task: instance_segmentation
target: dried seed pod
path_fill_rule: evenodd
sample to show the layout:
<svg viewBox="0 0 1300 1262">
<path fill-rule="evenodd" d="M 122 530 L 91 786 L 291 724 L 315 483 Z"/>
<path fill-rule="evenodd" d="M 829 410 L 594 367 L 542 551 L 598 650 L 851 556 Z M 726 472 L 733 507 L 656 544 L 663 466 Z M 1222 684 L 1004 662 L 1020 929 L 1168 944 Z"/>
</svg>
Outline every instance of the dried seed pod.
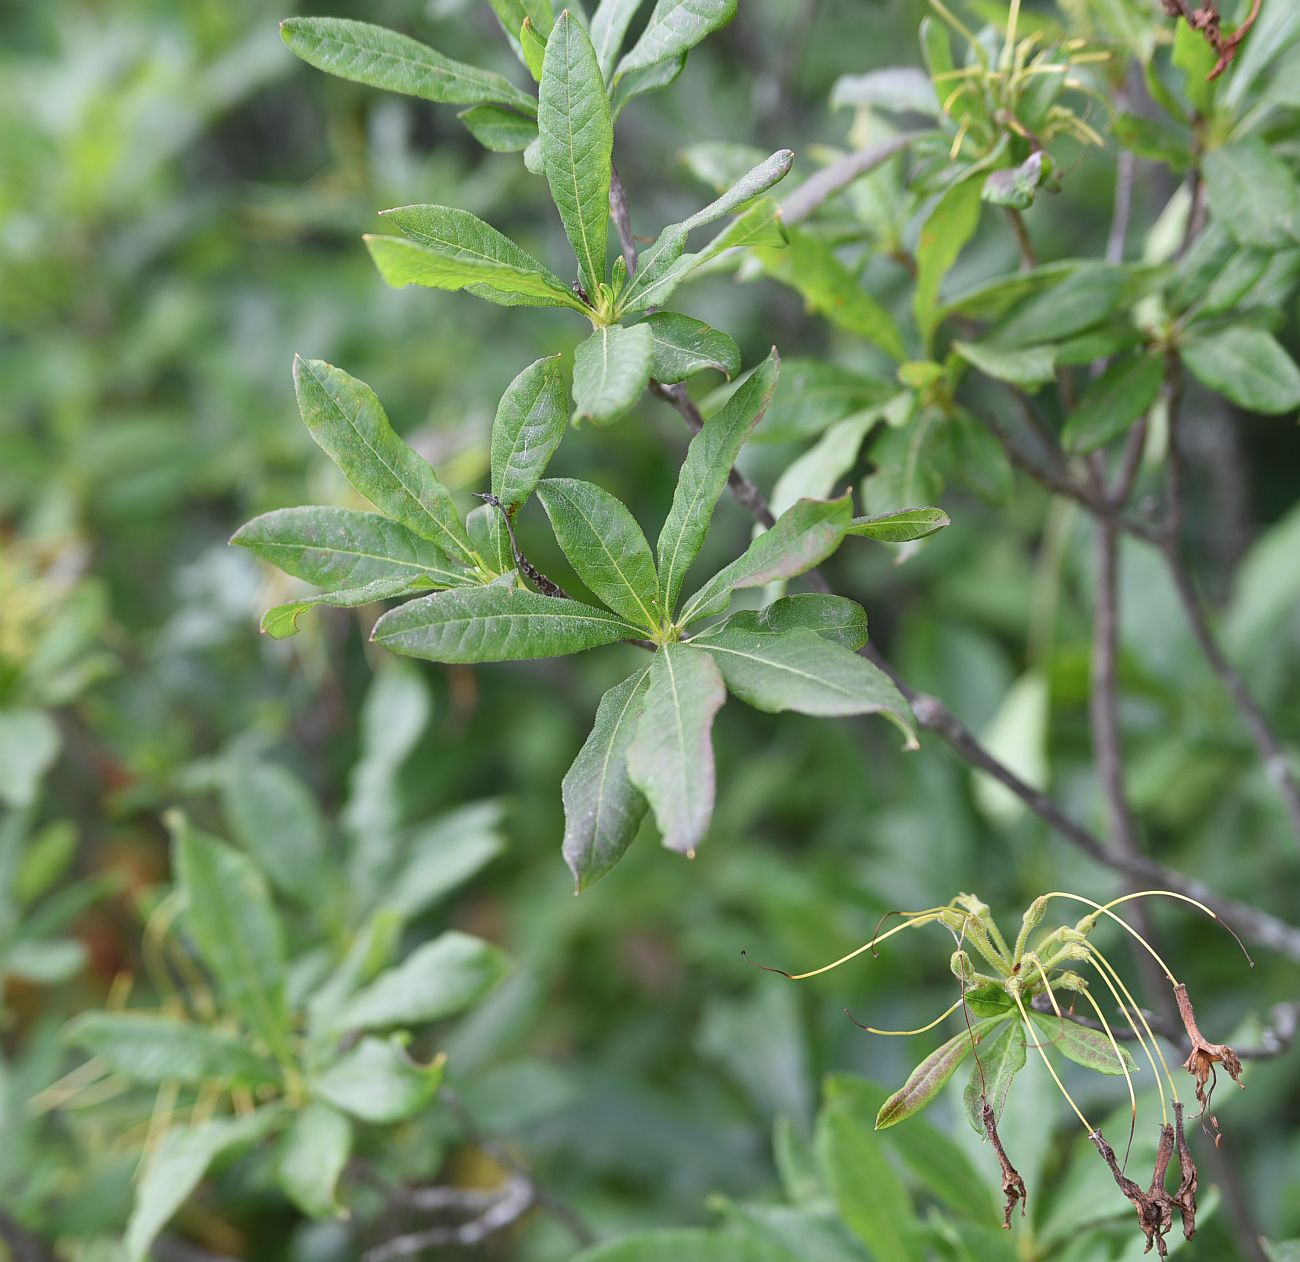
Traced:
<svg viewBox="0 0 1300 1262">
<path fill-rule="evenodd" d="M 1176 1143 L 1181 1178 L 1179 1189 L 1172 1199 L 1173 1204 L 1180 1212 L 1185 1240 L 1190 1240 L 1196 1235 L 1198 1172 L 1185 1137 L 1183 1117 L 1183 1105 L 1180 1100 L 1173 1103 L 1175 1119 Z"/>
<path fill-rule="evenodd" d="M 1023 1179 L 1010 1161 L 998 1133 L 994 1109 L 985 1096 L 981 1116 L 985 1131 L 998 1157 L 1002 1173 L 1002 1189 L 1005 1199 L 1003 1228 L 1009 1230 L 1014 1207 L 1019 1203 L 1022 1218 L 1025 1214 L 1027 1205 L 1027 1191 Z"/>
<path fill-rule="evenodd" d="M 1180 1016 L 1193 1048 L 1183 1065 L 1196 1081 L 1196 1097 L 1202 1108 L 1202 1115 L 1209 1112 L 1217 1076 L 1215 1066 L 1221 1063 L 1234 1082 L 1244 1089 L 1241 1079 L 1242 1066 L 1236 1052 L 1226 1044 L 1210 1043 L 1200 1031 L 1184 984 L 1180 983 L 1174 988 Z M 1216 1145 L 1222 1140 L 1216 1117 L 1209 1114 Z"/>
</svg>

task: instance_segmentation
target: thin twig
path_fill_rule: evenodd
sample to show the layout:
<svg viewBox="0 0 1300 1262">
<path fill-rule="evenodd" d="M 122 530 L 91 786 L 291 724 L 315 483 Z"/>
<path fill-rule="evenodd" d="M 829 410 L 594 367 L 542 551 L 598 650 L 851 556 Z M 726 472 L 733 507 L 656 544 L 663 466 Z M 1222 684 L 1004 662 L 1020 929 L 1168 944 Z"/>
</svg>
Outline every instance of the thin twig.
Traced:
<svg viewBox="0 0 1300 1262">
<path fill-rule="evenodd" d="M 992 755 L 938 698 L 917 692 L 908 685 L 870 643 L 861 652 L 888 675 L 911 706 L 919 726 L 943 739 L 963 761 L 993 777 L 1062 837 L 1099 865 L 1139 880 L 1152 887 L 1172 890 L 1204 903 L 1240 932 L 1294 961 L 1300 961 L 1300 929 L 1251 905 L 1219 895 L 1207 885 L 1143 856 L 1126 856 L 1105 845 L 1099 838 L 1063 810 L 1052 798 L 1032 787 Z M 734 469 L 730 484 L 733 495 L 760 521 L 769 525 L 774 519 L 760 491 Z M 651 384 L 651 390 L 674 406 L 693 428 L 698 428 L 671 388 Z M 813 582 L 825 585 L 824 577 L 815 569 L 804 576 Z M 742 497 L 737 492 L 737 481 L 746 488 Z M 817 590 L 830 590 L 827 584 Z M 691 404 L 690 411 L 699 416 Z"/>
<path fill-rule="evenodd" d="M 918 131 L 899 133 L 899 134 L 845 156 L 818 171 L 785 199 L 781 206 L 782 220 L 787 224 L 796 223 L 808 217 L 827 200 L 858 179 L 872 171 L 926 133 Z"/>
<path fill-rule="evenodd" d="M 631 226 L 630 213 L 625 190 L 616 168 L 611 162 L 611 180 L 609 196 L 611 215 L 615 223 L 629 280 L 635 273 L 638 261 L 638 252 Z"/>
</svg>

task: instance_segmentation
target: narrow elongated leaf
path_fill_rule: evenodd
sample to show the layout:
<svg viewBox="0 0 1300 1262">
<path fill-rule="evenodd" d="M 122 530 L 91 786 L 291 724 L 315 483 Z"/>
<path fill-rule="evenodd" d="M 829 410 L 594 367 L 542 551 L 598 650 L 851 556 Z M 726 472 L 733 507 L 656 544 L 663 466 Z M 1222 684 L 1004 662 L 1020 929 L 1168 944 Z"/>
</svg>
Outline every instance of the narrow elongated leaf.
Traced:
<svg viewBox="0 0 1300 1262">
<path fill-rule="evenodd" d="M 605 281 L 613 134 L 609 100 L 595 50 L 583 26 L 567 10 L 558 20 L 548 39 L 539 92 L 538 116 L 543 168 L 555 203 L 579 265 L 580 274 L 587 293 L 594 297 L 597 285 Z"/>
<path fill-rule="evenodd" d="M 575 349 L 573 388 L 576 420 L 602 425 L 613 423 L 627 413 L 644 392 L 651 374 L 654 340 L 649 326 L 643 324 L 631 326 L 614 325 L 599 328 Z"/>
<path fill-rule="evenodd" d="M 734 590 L 761 586 L 769 582 L 794 577 L 818 565 L 838 547 L 850 522 L 852 509 L 851 496 L 847 494 L 836 500 L 801 500 L 778 519 L 772 528 L 759 535 L 742 556 L 721 571 L 683 604 L 682 624 L 723 612 Z"/>
<path fill-rule="evenodd" d="M 1102 1031 L 1085 1028 L 1067 1019 L 1058 1018 L 1055 1014 L 1030 1011 L 1030 1018 L 1039 1031 L 1039 1041 L 1072 1061 L 1096 1072 L 1111 1076 L 1121 1076 L 1126 1068 L 1129 1073 L 1137 1072 L 1139 1068 L 1131 1054 L 1123 1046 L 1119 1045 L 1120 1057 L 1116 1057 L 1115 1050 L 1106 1034 Z"/>
<path fill-rule="evenodd" d="M 1055 379 L 1055 348 L 1049 345 L 1020 348 L 1005 347 L 984 343 L 971 343 L 957 340 L 952 343 L 953 349 L 958 355 L 987 376 L 1003 381 L 1027 387 L 1040 386 Z"/>
<path fill-rule="evenodd" d="M 1068 451 L 1089 452 L 1104 446 L 1129 428 L 1153 406 L 1159 394 L 1164 374 L 1164 360 L 1158 355 L 1140 355 L 1113 362 L 1103 374 L 1090 384 L 1075 410 L 1067 420 L 1062 433 L 1062 442 Z"/>
<path fill-rule="evenodd" d="M 384 904 L 399 912 L 406 921 L 413 919 L 441 901 L 476 874 L 503 850 L 504 842 L 499 830 L 502 808 L 495 800 L 469 804 L 404 833 L 399 842 L 403 860 L 390 887 L 384 891 Z"/>
<path fill-rule="evenodd" d="M 910 67 L 888 67 L 863 74 L 842 75 L 832 86 L 830 100 L 831 108 L 873 108 L 895 113 L 906 112 L 927 114 L 938 118 L 941 112 L 934 85 L 926 72 Z"/>
<path fill-rule="evenodd" d="M 818 593 L 802 593 L 781 598 L 759 611 L 744 611 L 731 615 L 724 625 L 730 629 L 773 636 L 800 630 L 809 630 L 832 642 L 856 652 L 867 642 L 867 616 L 861 606 L 845 597 Z"/>
<path fill-rule="evenodd" d="M 339 507 L 307 506 L 275 510 L 253 519 L 234 533 L 230 541 L 291 575 L 331 591 L 362 587 L 377 580 L 404 579 L 409 582 L 422 578 L 437 586 L 452 586 L 474 581 L 463 564 L 451 561 L 442 549 L 404 525 L 383 515 Z"/>
<path fill-rule="evenodd" d="M 289 1018 L 284 999 L 284 958 L 281 926 L 261 873 L 246 856 L 215 838 L 199 833 L 177 812 L 168 817 L 173 833 L 173 865 L 185 904 L 185 925 L 204 963 L 216 980 L 224 1003 L 250 1026 L 280 1060 L 289 1057 Z"/>
<path fill-rule="evenodd" d="M 1215 220 L 1221 224 L 1243 245 L 1275 250 L 1297 245 L 1297 215 L 1300 211 L 1300 198 L 1295 179 L 1285 162 L 1261 140 L 1252 137 L 1236 140 L 1207 154 L 1204 161 L 1204 172 L 1208 201 Z"/>
<path fill-rule="evenodd" d="M 978 1061 L 963 1092 L 963 1101 L 967 1117 L 976 1132 L 983 1136 L 982 1107 L 985 1094 L 994 1111 L 996 1121 L 1000 1121 L 1014 1076 L 1026 1065 L 1027 1045 L 1025 1028 L 1017 1015 L 992 1029 L 982 1040 L 978 1049 Z"/>
<path fill-rule="evenodd" d="M 910 708 L 888 676 L 866 659 L 810 630 L 797 630 L 775 635 L 751 632 L 730 625 L 697 636 L 691 643 L 714 657 L 731 693 L 758 709 L 770 712 L 790 710 L 822 716 L 881 713 L 902 729 L 911 747 L 917 743 Z"/>
<path fill-rule="evenodd" d="M 637 272 L 620 298 L 620 310 L 630 313 L 661 304 L 689 270 L 703 262 L 708 250 L 689 258 L 689 266 L 683 268 L 683 253 L 688 235 L 695 228 L 706 226 L 743 210 L 787 175 L 793 165 L 794 151 L 783 149 L 775 152 L 752 167 L 714 201 L 683 221 L 666 226 L 655 240 L 641 255 Z"/>
<path fill-rule="evenodd" d="M 242 1039 L 189 1022 L 158 1014 L 138 1012 L 86 1011 L 74 1019 L 64 1031 L 64 1040 L 103 1061 L 112 1071 L 140 1083 L 157 1085 L 169 1079 L 196 1086 L 210 1080 L 250 1087 L 279 1082 L 280 1072 L 275 1063 L 254 1053 Z"/>
<path fill-rule="evenodd" d="M 875 1130 L 882 1130 L 903 1121 L 924 1109 L 932 1101 L 972 1050 L 972 1033 L 964 1029 L 924 1058 L 911 1073 L 903 1086 L 882 1104 L 875 1119 Z M 981 1023 L 975 1023 L 975 1033 L 979 1035 Z M 984 1028 L 993 1028 L 993 1023 L 985 1022 Z"/>
<path fill-rule="evenodd" d="M 568 420 L 567 394 L 559 355 L 536 361 L 517 376 L 506 389 L 498 406 L 491 433 L 491 485 L 494 495 L 512 512 L 517 511 L 531 495 L 564 435 Z"/>
<path fill-rule="evenodd" d="M 415 1115 L 430 1103 L 441 1086 L 445 1058 L 440 1056 L 429 1064 L 420 1064 L 408 1057 L 400 1038 L 395 1036 L 387 1040 L 366 1036 L 349 1052 L 308 1085 L 312 1094 L 347 1113 L 364 1121 L 382 1124 L 399 1122 Z"/>
<path fill-rule="evenodd" d="M 529 114 L 536 111 L 536 102 L 500 75 L 448 58 L 418 41 L 381 26 L 353 20 L 324 17 L 295 17 L 280 22 L 281 38 L 295 54 L 318 69 L 366 85 L 442 103 L 461 104 L 504 103 Z"/>
<path fill-rule="evenodd" d="M 658 541 L 657 555 L 662 609 L 667 614 L 675 609 L 685 573 L 698 554 L 731 469 L 747 437 L 761 418 L 779 379 L 780 359 L 774 347 L 770 355 L 741 385 L 720 410 L 707 419 L 692 441 L 679 475 L 672 505 Z"/>
<path fill-rule="evenodd" d="M 647 68 L 687 52 L 711 33 L 728 23 L 735 15 L 738 0 L 658 0 L 647 24 L 636 44 L 618 64 L 617 75 L 621 76 L 635 70 Z"/>
<path fill-rule="evenodd" d="M 261 620 L 261 630 L 274 639 L 289 638 L 298 632 L 298 620 L 305 611 L 322 605 L 340 608 L 355 608 L 422 590 L 428 590 L 436 586 L 429 582 L 398 577 L 374 580 L 359 587 L 342 589 L 284 603 L 268 609 Z"/>
<path fill-rule="evenodd" d="M 395 434 L 374 392 L 362 382 L 326 362 L 298 357 L 294 360 L 294 378 L 301 414 L 314 440 L 332 458 L 355 488 L 381 511 L 451 555 L 473 564 L 464 528 L 453 501 L 430 466 Z"/>
<path fill-rule="evenodd" d="M 740 370 L 740 352 L 733 339 L 701 321 L 674 312 L 659 312 L 648 317 L 644 323 L 651 331 L 654 341 L 650 374 L 661 383 L 670 384 L 681 382 L 698 372 L 709 368 L 716 369 L 729 379 Z"/>
<path fill-rule="evenodd" d="M 496 584 L 490 586 L 435 593 L 390 611 L 378 620 L 371 638 L 391 651 L 432 661 L 466 663 L 531 659 L 569 654 L 641 635 L 640 629 L 605 610 L 578 602 Z"/>
<path fill-rule="evenodd" d="M 855 518 L 846 529 L 846 534 L 860 536 L 887 543 L 902 543 L 915 541 L 934 534 L 951 524 L 950 518 L 943 510 L 933 507 L 922 507 L 895 511 L 872 516 Z"/>
<path fill-rule="evenodd" d="M 611 109 L 613 117 L 617 119 L 626 105 L 637 95 L 660 90 L 672 84 L 680 75 L 686 64 L 687 54 L 683 53 L 678 56 L 616 77 L 611 89 Z"/>
<path fill-rule="evenodd" d="M 551 0 L 487 0 L 504 32 L 513 40 L 517 42 L 520 30 L 526 19 L 538 30 L 543 41 L 549 33 L 555 20 Z"/>
<path fill-rule="evenodd" d="M 917 279 L 914 300 L 914 313 L 926 347 L 930 347 L 933 330 L 939 320 L 939 292 L 943 280 L 978 227 L 982 205 L 979 180 L 967 179 L 951 187 L 939 201 L 922 227 L 917 252 Z"/>
<path fill-rule="evenodd" d="M 525 19 L 519 31 L 519 40 L 523 59 L 527 68 L 535 81 L 540 83 L 542 76 L 545 56 L 546 38 L 531 19 Z M 531 173 L 541 174 L 540 157 L 540 135 L 539 133 L 537 161 L 530 164 L 527 155 L 524 160 Z"/>
<path fill-rule="evenodd" d="M 711 732 L 714 716 L 726 698 L 722 677 L 709 655 L 687 645 L 669 643 L 660 648 L 652 662 L 637 729 L 626 756 L 630 778 L 649 801 L 666 847 L 691 854 L 706 834 L 715 799 L 715 774 Z"/>
<path fill-rule="evenodd" d="M 635 837 L 649 804 L 628 776 L 627 753 L 635 734 L 650 673 L 648 666 L 603 694 L 592 730 L 561 783 L 566 825 L 562 853 L 580 892 L 606 873 L 616 864 Z"/>
<path fill-rule="evenodd" d="M 907 357 L 902 337 L 892 317 L 863 287 L 856 276 L 838 259 L 827 244 L 802 229 L 788 228 L 788 245 L 781 250 L 763 249 L 759 256 L 768 272 L 801 294 L 810 310 L 817 312 L 834 324 L 866 339 L 900 362 Z"/>
<path fill-rule="evenodd" d="M 829 1192 L 841 1219 L 870 1251 L 875 1262 L 913 1262 L 924 1253 L 910 1195 L 885 1154 L 884 1141 L 868 1128 L 868 1119 L 858 1117 L 850 1102 L 832 1096 L 818 1117 L 814 1145 L 821 1181 Z"/>
<path fill-rule="evenodd" d="M 249 851 L 269 878 L 283 893 L 310 908 L 318 902 L 322 889 L 321 878 L 329 871 L 326 828 L 315 799 L 304 784 L 286 768 L 261 756 L 244 753 L 232 759 L 223 787 L 223 808 L 236 839 Z"/>
<path fill-rule="evenodd" d="M 995 293 L 990 300 L 1028 292 L 1032 295 L 1016 307 L 987 341 L 1010 348 L 1038 346 L 1072 337 L 1098 325 L 1145 295 L 1168 270 L 1157 266 L 1133 264 L 1120 266 L 1065 261 L 1014 277 L 1002 286 L 994 286 Z"/>
<path fill-rule="evenodd" d="M 1274 337 L 1264 330 L 1236 325 L 1203 337 L 1190 338 L 1179 348 L 1183 361 L 1194 376 L 1205 385 L 1247 410 L 1268 414 L 1284 414 L 1300 408 L 1300 369 Z"/>
<path fill-rule="evenodd" d="M 482 105 L 461 112 L 458 117 L 478 142 L 491 152 L 506 153 L 522 152 L 538 138 L 538 130 L 535 120 L 498 106 Z"/>
<path fill-rule="evenodd" d="M 875 411 L 900 393 L 897 381 L 887 381 L 820 359 L 785 360 L 780 386 L 754 440 L 778 442 L 811 437 L 822 433 L 835 423 L 861 413 Z M 854 462 L 854 454 L 849 456 L 848 466 Z"/>
<path fill-rule="evenodd" d="M 338 1216 L 343 1212 L 336 1199 L 337 1182 L 351 1154 L 354 1127 L 345 1115 L 322 1101 L 313 1101 L 297 1111 L 280 1139 L 275 1161 L 275 1174 L 280 1187 L 297 1207 L 311 1217 L 323 1219 Z"/>
<path fill-rule="evenodd" d="M 534 305 L 532 299 L 544 300 L 540 305 L 561 305 L 585 311 L 580 302 L 554 273 L 486 222 L 463 210 L 433 205 L 411 205 L 382 212 L 407 239 L 367 235 L 365 241 L 386 283 L 398 288 L 411 284 L 452 291 L 481 286 L 508 295 L 519 305 Z"/>
<path fill-rule="evenodd" d="M 629 26 L 643 0 L 600 0 L 590 24 L 590 35 L 602 73 L 607 81 L 611 78 Z"/>
<path fill-rule="evenodd" d="M 663 620 L 658 605 L 658 578 L 648 542 L 629 510 L 615 496 L 590 483 L 569 479 L 547 479 L 538 484 L 537 495 L 549 517 L 555 536 L 578 576 L 602 602 L 629 621 L 653 632 Z"/>
<path fill-rule="evenodd" d="M 225 1155 L 249 1146 L 263 1136 L 283 1116 L 273 1104 L 241 1118 L 217 1118 L 193 1127 L 176 1126 L 168 1131 L 137 1186 L 134 1205 L 126 1230 L 124 1243 L 129 1262 L 146 1262 L 154 1240 L 199 1184 L 212 1164 Z"/>
<path fill-rule="evenodd" d="M 500 950 L 477 938 L 453 931 L 443 934 L 414 951 L 405 961 L 381 974 L 351 998 L 334 1020 L 335 1029 L 369 1030 L 426 1024 L 466 1010 L 489 992 L 506 974 L 510 963 Z"/>
</svg>

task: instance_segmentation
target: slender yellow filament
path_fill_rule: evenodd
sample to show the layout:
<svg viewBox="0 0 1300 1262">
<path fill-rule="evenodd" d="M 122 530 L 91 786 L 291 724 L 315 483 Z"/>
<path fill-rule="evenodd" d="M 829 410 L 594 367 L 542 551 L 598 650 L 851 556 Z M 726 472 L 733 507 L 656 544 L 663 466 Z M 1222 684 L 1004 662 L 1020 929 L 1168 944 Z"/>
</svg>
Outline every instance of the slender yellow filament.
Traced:
<svg viewBox="0 0 1300 1262">
<path fill-rule="evenodd" d="M 960 152 L 970 126 L 970 115 L 966 116 L 960 125 L 950 149 L 950 158 L 955 159 Z M 965 88 L 958 88 L 945 102 L 943 108 L 946 115 L 949 111 L 951 104 L 963 94 Z"/>
<path fill-rule="evenodd" d="M 1011 0 L 1008 16 L 1006 37 L 1000 61 L 1002 66 L 1007 66 L 1011 64 L 1016 42 L 1016 36 L 1021 4 L 1021 0 Z"/>
<path fill-rule="evenodd" d="M 939 1016 L 924 1026 L 909 1030 L 891 1030 L 879 1029 L 854 1021 L 862 1029 L 873 1034 L 887 1036 L 909 1036 L 928 1032 L 965 1004 L 965 996 L 963 995 Z"/>
<path fill-rule="evenodd" d="M 110 1071 L 103 1061 L 91 1058 L 29 1099 L 26 1107 L 29 1115 L 38 1116 L 60 1107 L 79 1092 L 107 1077 Z"/>
<path fill-rule="evenodd" d="M 1046 899 L 1062 898 L 1084 904 L 1107 916 L 1118 924 L 1138 942 L 1154 959 L 1165 974 L 1171 985 L 1176 989 L 1179 983 L 1161 956 L 1139 932 L 1107 907 L 1083 896 L 1061 891 L 1055 891 L 1042 896 Z"/>
<path fill-rule="evenodd" d="M 142 1177 L 148 1160 L 161 1143 L 177 1112 L 180 1084 L 178 1080 L 170 1079 L 160 1084 L 148 1122 L 134 1176 L 137 1180 Z"/>
<path fill-rule="evenodd" d="M 795 975 L 788 975 L 790 980 L 798 981 L 813 977 L 830 971 L 848 962 L 873 948 L 890 937 L 909 928 L 930 923 L 940 918 L 942 914 L 951 909 L 947 906 L 913 914 L 911 918 L 883 933 L 832 963 L 810 971 Z M 780 972 L 783 970 L 768 970 Z"/>
<path fill-rule="evenodd" d="M 982 47 L 973 32 L 960 21 L 940 0 L 930 0 L 931 7 L 935 9 L 950 25 L 967 39 L 983 60 L 983 52 Z"/>
<path fill-rule="evenodd" d="M 1088 1121 L 1064 1085 L 1047 1055 L 1042 1045 L 1038 1042 L 1019 994 L 1013 991 L 1012 995 L 1020 1014 L 1031 1044 L 1035 1048 L 1059 1090 L 1076 1114 L 1088 1134 L 1092 1134 L 1095 1129 Z"/>
<path fill-rule="evenodd" d="M 1091 1006 L 1103 1028 L 1119 1063 L 1125 1079 L 1131 1105 L 1131 1116 L 1135 1128 L 1137 1109 L 1136 1096 L 1131 1075 L 1111 1026 L 1100 1006 L 1087 989 L 1080 992 Z M 1156 1073 L 1156 1080 L 1159 1085 L 1159 1077 Z M 1130 1131 L 1130 1144 L 1133 1131 Z M 1163 1108 L 1163 1093 L 1161 1093 L 1162 1104 Z"/>
<path fill-rule="evenodd" d="M 1179 1098 L 1175 1080 L 1148 1020 L 1120 975 L 1109 961 L 1096 947 L 1089 943 L 1087 947 L 1090 957 L 1115 997 L 1117 1003 L 1135 1031 L 1140 1023 L 1164 1071 L 1173 1100 L 1177 1102 Z M 1137 1023 L 1133 1022 L 1131 1014 L 1136 1014 Z M 1125 997 L 1122 1002 L 1119 997 L 1121 993 Z M 1160 1076 L 1157 1071 L 1157 1086 Z M 1164 1106 L 1162 1093 L 1162 1111 Z"/>
<path fill-rule="evenodd" d="M 1186 903 L 1196 908 L 1215 921 L 1236 940 L 1253 968 L 1253 961 L 1238 936 L 1225 921 L 1207 905 L 1184 894 L 1168 890 L 1145 890 L 1131 893 L 1112 900 L 1104 906 L 1109 909 L 1135 899 L 1153 897 L 1166 897 Z"/>
</svg>

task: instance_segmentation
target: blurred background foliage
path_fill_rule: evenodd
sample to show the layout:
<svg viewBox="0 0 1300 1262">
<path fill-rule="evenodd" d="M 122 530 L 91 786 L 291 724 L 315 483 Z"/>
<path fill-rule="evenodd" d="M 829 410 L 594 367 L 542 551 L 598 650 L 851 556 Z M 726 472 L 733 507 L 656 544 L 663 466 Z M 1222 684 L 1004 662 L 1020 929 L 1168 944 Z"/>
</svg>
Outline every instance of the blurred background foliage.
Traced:
<svg viewBox="0 0 1300 1262">
<path fill-rule="evenodd" d="M 34 1112 L 27 1103 L 76 1064 L 58 1030 L 141 971 L 141 926 L 168 874 L 163 812 L 173 807 L 222 832 L 221 786 L 248 751 L 293 770 L 332 817 L 345 803 L 371 677 L 398 669 L 366 644 L 372 612 L 323 611 L 285 644 L 258 637 L 257 618 L 286 581 L 225 543 L 249 515 L 288 504 L 347 502 L 349 490 L 297 423 L 289 367 L 295 351 L 340 363 L 375 388 L 397 426 L 462 494 L 485 485 L 491 410 L 515 372 L 577 331 L 450 294 L 385 289 L 358 242 L 381 206 L 443 200 L 483 215 L 541 257 L 560 258 L 564 240 L 541 185 L 515 157 L 484 154 L 447 110 L 315 74 L 282 48 L 274 21 L 289 10 L 366 17 L 429 39 L 449 54 L 515 73 L 487 7 L 470 0 L 390 0 L 271 10 L 257 0 L 9 0 L 0 22 L 0 704 L 10 715 L 0 756 L 5 804 L 0 1200 L 26 1223 L 67 1237 L 68 1257 L 91 1258 L 126 1220 L 132 1164 L 93 1108 Z M 517 960 L 510 979 L 438 1044 L 480 1128 L 517 1152 L 604 1237 L 639 1227 L 713 1222 L 722 1197 L 761 1197 L 774 1186 L 773 1123 L 807 1136 L 824 1074 L 852 1072 L 893 1088 L 916 1060 L 916 1043 L 862 1035 L 840 1013 L 907 1028 L 951 1001 L 947 941 L 916 939 L 799 989 L 744 967 L 739 950 L 785 967 L 817 965 L 868 938 L 880 915 L 974 890 L 1008 918 L 1044 888 L 1109 895 L 1115 883 L 1051 837 L 1034 818 L 984 791 L 935 740 L 907 755 L 887 725 L 723 711 L 717 736 L 721 792 L 709 844 L 691 864 L 642 839 L 615 872 L 577 900 L 559 855 L 560 783 L 597 701 L 632 648 L 542 664 L 419 670 L 431 707 L 393 778 L 402 821 L 422 821 L 476 799 L 499 799 L 501 844 L 460 892 L 412 922 L 414 941 L 454 926 L 497 942 Z M 1081 516 L 1025 484 L 997 509 L 954 487 L 942 500 L 956 524 L 906 564 L 853 548 L 829 566 L 833 584 L 866 604 L 874 635 L 902 670 L 1091 823 L 1102 824 L 1087 730 L 1090 540 Z M 704 191 L 678 156 L 684 144 L 713 140 L 796 149 L 802 170 L 849 144 L 855 113 L 827 103 L 840 74 L 916 63 L 922 0 L 745 0 L 738 20 L 695 52 L 674 90 L 638 100 L 619 121 L 618 162 L 640 232 L 695 208 Z M 1122 673 L 1132 789 L 1155 855 L 1235 895 L 1294 917 L 1300 859 L 1234 713 L 1202 665 L 1152 556 L 1126 550 Z M 1235 415 L 1222 400 L 1194 394 L 1187 424 L 1197 570 L 1226 615 L 1226 640 L 1292 744 L 1300 737 L 1300 516 L 1294 506 L 1300 435 L 1289 421 Z M 1251 1068 L 1248 1093 L 1221 1098 L 1226 1153 L 1267 1236 L 1300 1236 L 1300 1080 L 1294 1055 Z M 650 522 L 662 515 L 685 442 L 673 412 L 649 401 L 619 427 L 570 435 L 552 470 L 605 484 Z M 1266 955 L 1249 975 L 1211 925 L 1155 913 L 1207 1027 L 1245 1033 L 1273 1001 L 1294 996 L 1295 972 Z M 348 1257 L 342 1228 L 306 1224 L 268 1196 L 255 1174 L 233 1175 L 181 1222 L 215 1251 L 262 1259 Z M 692 285 L 680 307 L 735 336 L 750 364 L 775 341 L 785 355 L 861 356 L 860 344 L 807 317 L 788 289 L 719 275 Z M 1097 1213 L 1066 1164 L 1077 1137 L 1032 1064 L 1004 1132 L 1043 1171 L 1039 1258 Z M 1059 198 L 1041 199 L 1030 218 L 1044 258 L 1101 252 L 1109 218 L 1114 153 L 1079 154 Z M 492 1255 L 547 1260 L 573 1251 L 555 1224 L 533 1216 Z M 971 280 L 1015 268 L 1010 237 L 985 233 L 959 264 Z M 746 453 L 747 473 L 769 487 L 801 447 L 775 433 Z M 1156 178 L 1138 183 L 1138 225 L 1149 227 L 1173 190 Z M 875 263 L 867 284 L 888 304 L 906 294 L 906 271 Z M 1219 1213 L 1186 1255 L 1236 1257 Z M 750 523 L 726 503 L 712 547 L 743 547 Z M 986 1165 L 956 1108 L 930 1119 Z M 1128 1230 L 1067 1256 L 1130 1256 Z M 469 1150 L 450 1149 L 454 1180 L 482 1179 Z M 1120 1087 L 1086 1084 L 1098 1114 L 1121 1103 Z"/>
</svg>

